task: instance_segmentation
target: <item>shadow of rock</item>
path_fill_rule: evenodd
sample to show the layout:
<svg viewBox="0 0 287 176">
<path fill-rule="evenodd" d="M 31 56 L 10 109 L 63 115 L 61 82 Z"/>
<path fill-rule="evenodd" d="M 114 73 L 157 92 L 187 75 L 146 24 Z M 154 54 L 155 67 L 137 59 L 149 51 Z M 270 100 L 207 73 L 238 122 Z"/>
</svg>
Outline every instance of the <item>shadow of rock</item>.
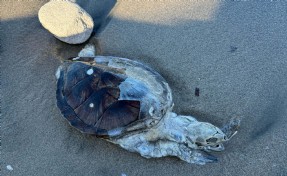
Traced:
<svg viewBox="0 0 287 176">
<path fill-rule="evenodd" d="M 80 6 L 87 12 L 91 15 L 94 21 L 94 30 L 95 34 L 99 34 L 106 26 L 110 20 L 111 18 L 109 15 L 111 12 L 117 1 L 118 0 L 76 0 L 72 0 Z"/>
</svg>

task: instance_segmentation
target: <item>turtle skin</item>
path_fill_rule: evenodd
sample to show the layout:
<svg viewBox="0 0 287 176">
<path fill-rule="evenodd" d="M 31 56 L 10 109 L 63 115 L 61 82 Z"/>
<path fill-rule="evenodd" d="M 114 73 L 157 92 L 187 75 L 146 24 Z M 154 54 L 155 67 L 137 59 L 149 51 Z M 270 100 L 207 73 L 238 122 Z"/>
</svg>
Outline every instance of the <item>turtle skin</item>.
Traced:
<svg viewBox="0 0 287 176">
<path fill-rule="evenodd" d="M 140 63 L 126 59 L 116 58 L 112 57 L 104 60 L 109 62 L 113 61 L 114 63 L 119 62 L 119 66 L 110 66 L 106 63 L 96 62 L 97 58 L 89 57 L 79 57 L 76 61 L 70 60 L 64 62 L 58 69 L 59 74 L 57 84 L 57 89 L 56 93 L 57 105 L 64 117 L 69 121 L 70 125 L 84 133 L 93 134 L 100 137 L 109 138 L 113 131 L 118 131 L 117 135 L 123 134 L 127 127 L 136 126 L 145 123 L 149 119 L 160 119 L 171 106 L 171 100 L 167 101 L 168 95 L 170 92 L 169 88 L 164 79 L 156 72 Z M 133 74 L 128 73 L 128 69 L 137 67 L 141 69 L 153 79 L 156 87 L 163 87 L 162 92 L 154 91 L 148 80 L 144 81 L 144 79 L 140 80 Z M 136 74 L 140 75 L 141 73 Z"/>
</svg>

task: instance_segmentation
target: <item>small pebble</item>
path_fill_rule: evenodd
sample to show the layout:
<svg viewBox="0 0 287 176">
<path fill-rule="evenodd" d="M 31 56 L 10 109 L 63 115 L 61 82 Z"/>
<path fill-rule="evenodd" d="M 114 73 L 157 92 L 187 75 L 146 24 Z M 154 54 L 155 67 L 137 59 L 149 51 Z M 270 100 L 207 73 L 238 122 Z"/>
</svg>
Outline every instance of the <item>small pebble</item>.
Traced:
<svg viewBox="0 0 287 176">
<path fill-rule="evenodd" d="M 199 88 L 195 88 L 195 96 L 199 96 Z"/>
<path fill-rule="evenodd" d="M 11 165 L 7 165 L 6 168 L 10 171 L 14 170 L 13 169 Z"/>
<path fill-rule="evenodd" d="M 238 48 L 234 46 L 230 46 L 230 51 L 231 53 L 235 52 Z"/>
</svg>

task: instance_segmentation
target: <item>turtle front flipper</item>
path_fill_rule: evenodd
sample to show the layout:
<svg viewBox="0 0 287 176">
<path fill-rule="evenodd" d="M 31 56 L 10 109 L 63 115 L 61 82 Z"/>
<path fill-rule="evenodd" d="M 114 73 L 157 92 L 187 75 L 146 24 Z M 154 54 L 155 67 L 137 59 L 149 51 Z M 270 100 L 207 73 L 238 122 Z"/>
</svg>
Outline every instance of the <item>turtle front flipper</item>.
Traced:
<svg viewBox="0 0 287 176">
<path fill-rule="evenodd" d="M 118 144 L 125 149 L 132 152 L 136 152 L 140 154 L 142 156 L 146 158 L 156 158 L 168 156 L 174 156 L 180 158 L 180 159 L 189 163 L 192 163 L 201 165 L 212 162 L 217 162 L 217 158 L 203 151 L 198 150 L 190 148 L 187 145 L 173 141 L 165 140 L 148 141 L 145 136 L 149 135 L 147 131 L 146 133 L 135 134 L 131 135 L 118 139 L 112 140 L 111 142 Z"/>
</svg>

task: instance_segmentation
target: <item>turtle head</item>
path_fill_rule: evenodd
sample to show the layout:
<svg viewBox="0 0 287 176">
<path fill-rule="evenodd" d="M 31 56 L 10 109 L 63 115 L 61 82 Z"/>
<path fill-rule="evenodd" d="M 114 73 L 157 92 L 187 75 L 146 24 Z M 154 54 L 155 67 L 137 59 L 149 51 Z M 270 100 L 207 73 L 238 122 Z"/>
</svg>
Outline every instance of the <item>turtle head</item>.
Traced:
<svg viewBox="0 0 287 176">
<path fill-rule="evenodd" d="M 184 130 L 185 141 L 188 146 L 192 148 L 205 150 L 206 151 L 220 151 L 224 150 L 224 147 L 222 143 L 228 140 L 228 137 L 222 131 L 222 130 L 215 126 L 210 123 L 197 121 L 196 119 L 190 116 L 179 116 L 182 122 L 184 122 L 182 126 Z"/>
<path fill-rule="evenodd" d="M 209 123 L 203 122 L 196 122 L 198 123 L 193 123 L 187 126 L 187 130 L 188 136 L 187 134 L 188 145 L 190 141 L 192 145 L 197 147 L 206 151 L 211 151 L 209 150 L 216 151 L 220 151 L 224 150 L 224 147 L 222 143 L 228 140 L 227 136 L 217 127 Z"/>
<path fill-rule="evenodd" d="M 223 142 L 227 141 L 230 139 L 222 130 L 215 126 L 210 123 L 197 121 L 194 117 L 188 116 L 178 115 L 174 113 L 169 113 L 164 119 L 165 128 L 168 129 L 167 132 L 170 139 L 179 143 L 183 143 L 190 148 L 195 149 L 200 149 L 206 151 L 220 151 L 224 150 Z"/>
</svg>

